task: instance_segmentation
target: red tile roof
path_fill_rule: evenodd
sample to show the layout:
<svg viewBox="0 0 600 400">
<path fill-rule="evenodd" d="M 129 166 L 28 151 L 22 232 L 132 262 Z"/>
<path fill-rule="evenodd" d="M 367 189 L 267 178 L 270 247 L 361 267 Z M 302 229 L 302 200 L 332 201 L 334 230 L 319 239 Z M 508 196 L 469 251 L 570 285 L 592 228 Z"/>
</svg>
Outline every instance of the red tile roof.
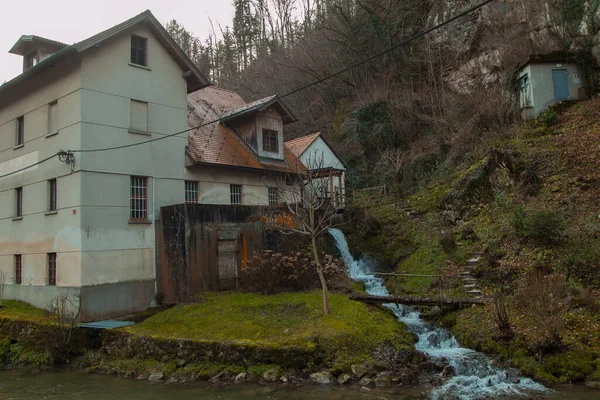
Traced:
<svg viewBox="0 0 600 400">
<path fill-rule="evenodd" d="M 308 146 L 322 133 L 318 132 L 313 134 L 301 137 L 285 142 L 285 147 L 291 151 L 295 155 L 298 157 L 308 148 Z"/>
<path fill-rule="evenodd" d="M 285 172 L 305 172 L 305 167 L 292 152 L 285 151 L 285 159 L 280 162 L 261 160 L 258 156 L 237 134 L 227 127 L 217 122 L 213 122 L 205 126 L 191 130 L 188 135 L 189 149 L 188 153 L 194 164 L 210 164 L 224 166 L 249 168 Z M 230 91 L 213 87 L 208 87 L 188 95 L 188 126 L 193 127 L 219 119 L 227 112 L 247 105 L 237 93 Z"/>
</svg>

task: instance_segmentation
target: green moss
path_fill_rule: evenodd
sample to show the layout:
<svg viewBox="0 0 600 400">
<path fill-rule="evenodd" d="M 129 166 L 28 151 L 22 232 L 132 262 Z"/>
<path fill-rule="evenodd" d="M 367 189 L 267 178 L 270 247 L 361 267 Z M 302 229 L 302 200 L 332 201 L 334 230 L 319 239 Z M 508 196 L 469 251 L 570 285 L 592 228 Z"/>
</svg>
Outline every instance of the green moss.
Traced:
<svg viewBox="0 0 600 400">
<path fill-rule="evenodd" d="M 290 293 L 268 296 L 246 293 L 224 293 L 207 295 L 201 303 L 175 307 L 153 316 L 142 323 L 126 329 L 131 333 L 165 339 L 183 338 L 197 340 L 236 341 L 250 345 L 278 347 L 293 345 L 317 348 L 325 362 L 332 365 L 368 357 L 379 344 L 386 342 L 394 343 L 399 349 L 412 347 L 413 339 L 404 326 L 398 323 L 391 315 L 362 303 L 349 300 L 345 295 L 329 294 L 331 314 L 323 315 L 320 290 L 306 293 Z"/>
<path fill-rule="evenodd" d="M 43 350 L 36 350 L 22 343 L 17 342 L 17 343 L 10 345 L 9 362 L 15 366 L 19 366 L 39 368 L 52 366 L 54 362 L 52 355 L 47 351 Z"/>
<path fill-rule="evenodd" d="M 4 335 L 0 335 L 0 364 L 3 364 L 8 359 L 10 350 L 11 342 L 10 338 Z"/>
<path fill-rule="evenodd" d="M 437 240 L 431 240 L 421 246 L 407 259 L 400 265 L 397 271 L 401 273 L 421 275 L 438 275 L 440 272 L 440 267 L 444 265 L 447 255 L 442 247 Z M 434 278 L 426 277 L 393 277 L 386 282 L 387 288 L 395 293 L 405 295 L 422 295 L 428 293 L 431 289 Z"/>
</svg>

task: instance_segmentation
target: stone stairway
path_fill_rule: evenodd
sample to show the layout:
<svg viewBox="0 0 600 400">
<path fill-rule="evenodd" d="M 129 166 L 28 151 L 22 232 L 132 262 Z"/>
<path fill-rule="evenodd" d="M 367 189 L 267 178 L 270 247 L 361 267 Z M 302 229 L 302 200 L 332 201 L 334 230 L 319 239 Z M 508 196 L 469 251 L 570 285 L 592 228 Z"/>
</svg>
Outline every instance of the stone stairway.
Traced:
<svg viewBox="0 0 600 400">
<path fill-rule="evenodd" d="M 473 271 L 483 257 L 483 253 L 479 252 L 472 252 L 465 266 L 462 267 L 463 283 L 463 288 L 467 295 L 476 299 L 482 299 L 482 294 L 481 287 L 478 279 L 473 276 Z M 406 214 L 408 216 L 412 218 L 419 218 L 422 216 L 410 207 L 405 206 L 401 208 Z"/>
<path fill-rule="evenodd" d="M 482 293 L 481 288 L 479 282 L 473 275 L 473 271 L 483 257 L 483 253 L 479 252 L 472 252 L 469 259 L 466 264 L 468 265 L 462 267 L 463 284 L 463 288 L 466 292 L 466 294 L 474 298 L 478 299 L 482 297 Z"/>
</svg>

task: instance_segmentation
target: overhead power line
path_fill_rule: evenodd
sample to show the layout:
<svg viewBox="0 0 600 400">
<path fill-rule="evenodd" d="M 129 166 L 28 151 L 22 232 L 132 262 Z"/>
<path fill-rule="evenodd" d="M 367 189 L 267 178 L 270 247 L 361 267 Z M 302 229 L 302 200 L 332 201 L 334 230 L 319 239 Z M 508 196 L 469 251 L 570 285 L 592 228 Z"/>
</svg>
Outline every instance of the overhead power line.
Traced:
<svg viewBox="0 0 600 400">
<path fill-rule="evenodd" d="M 331 79 L 367 63 L 410 43 L 461 18 L 478 10 L 496 0 L 486 0 L 472 7 L 426 30 L 416 34 L 411 37 L 367 58 L 352 65 L 308 84 L 276 97 L 280 99 L 285 98 Z M 140 142 L 132 143 L 124 145 L 93 149 L 85 149 L 71 150 L 72 153 L 99 152 L 129 148 L 154 142 L 176 136 L 214 123 L 219 122 L 220 118 L 181 131 Z M 35 164 L 7 174 L 0 176 L 0 179 L 5 177 L 22 171 L 47 161 L 57 155 L 58 153 Z M 227 116 L 230 118 L 244 112 L 240 111 Z"/>
</svg>

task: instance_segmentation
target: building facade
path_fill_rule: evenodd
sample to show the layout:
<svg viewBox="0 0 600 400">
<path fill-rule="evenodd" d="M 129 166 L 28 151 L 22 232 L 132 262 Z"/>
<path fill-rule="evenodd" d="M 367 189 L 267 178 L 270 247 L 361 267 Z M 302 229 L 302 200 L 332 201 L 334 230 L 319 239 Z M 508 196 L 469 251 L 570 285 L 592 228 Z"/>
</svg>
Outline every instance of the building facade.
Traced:
<svg viewBox="0 0 600 400">
<path fill-rule="evenodd" d="M 84 320 L 110 317 L 148 308 L 157 292 L 157 229 L 161 207 L 187 203 L 215 205 L 276 205 L 286 198 L 275 185 L 286 173 L 302 171 L 302 163 L 283 146 L 283 125 L 295 119 L 283 104 L 273 96 L 247 105 L 236 93 L 209 87 L 210 82 L 185 54 L 150 12 L 146 12 L 83 41 L 70 45 L 35 36 L 22 36 L 10 51 L 23 57 L 23 73 L 0 87 L 0 277 L 5 283 L 4 298 L 21 300 L 45 309 L 57 295 L 70 295 L 79 300 Z"/>
<path fill-rule="evenodd" d="M 345 185 L 346 173 L 346 166 L 342 160 L 321 133 L 319 132 L 313 134 L 297 138 L 289 141 L 285 143 L 286 148 L 297 156 L 305 166 L 318 181 L 313 186 L 317 187 L 320 191 L 320 196 L 327 199 L 340 209 L 345 207 L 345 201 L 346 189 Z"/>
<path fill-rule="evenodd" d="M 146 308 L 155 294 L 155 232 L 153 224 L 161 206 L 184 202 L 186 133 L 139 145 L 151 139 L 158 139 L 187 129 L 187 93 L 208 86 L 209 82 L 150 13 L 146 12 L 95 36 L 70 46 L 33 36 L 23 36 L 11 51 L 24 57 L 24 73 L 0 87 L 0 259 L 0 270 L 5 279 L 5 298 L 22 300 L 43 308 L 58 294 L 80 295 L 83 319 L 107 317 Z M 61 150 L 74 151 L 60 159 L 52 156 Z M 25 170 L 20 169 L 48 159 Z"/>
<path fill-rule="evenodd" d="M 578 100 L 587 98 L 588 94 L 584 77 L 578 64 L 569 59 L 555 59 L 544 56 L 533 56 L 520 67 L 518 78 L 519 102 L 522 118 L 526 120 L 534 119 L 552 105 L 558 102 L 568 100 Z"/>
</svg>

